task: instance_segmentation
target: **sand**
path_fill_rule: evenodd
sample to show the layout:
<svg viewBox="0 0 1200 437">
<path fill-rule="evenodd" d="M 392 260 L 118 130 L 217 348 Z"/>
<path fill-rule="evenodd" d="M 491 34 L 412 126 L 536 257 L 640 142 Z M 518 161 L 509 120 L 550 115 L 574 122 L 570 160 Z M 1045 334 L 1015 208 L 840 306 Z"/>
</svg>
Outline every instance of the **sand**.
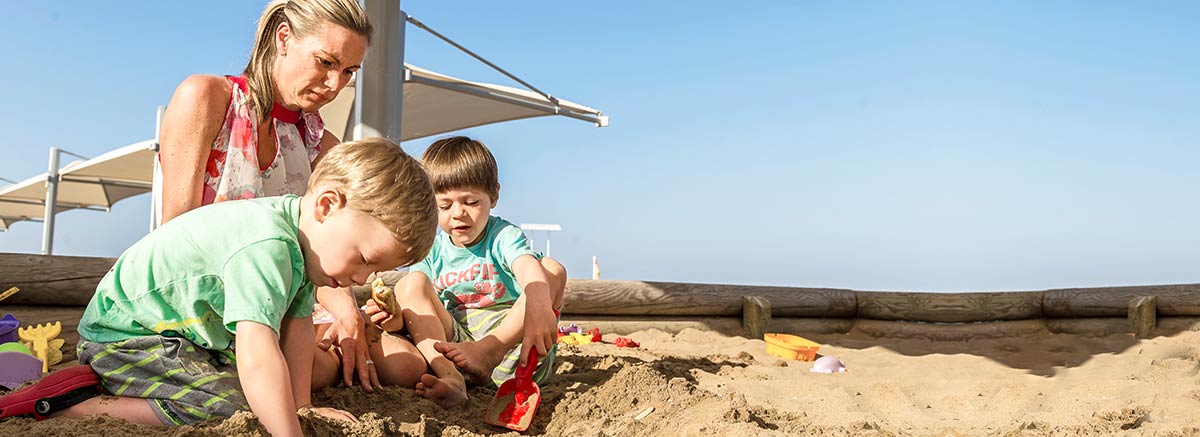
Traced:
<svg viewBox="0 0 1200 437">
<path fill-rule="evenodd" d="M 763 341 L 687 329 L 677 334 L 648 330 L 628 335 L 642 344 L 638 349 L 618 348 L 610 343 L 563 347 L 554 377 L 542 386 L 542 402 L 528 435 L 629 436 L 723 435 L 840 435 L 1037 436 L 1126 435 L 1183 436 L 1200 435 L 1200 332 L 1190 331 L 1138 341 L 1128 334 L 1097 337 L 1043 333 L 1017 338 L 962 341 L 936 341 L 870 337 L 860 333 L 806 336 L 822 344 L 821 354 L 839 357 L 850 371 L 833 375 L 809 372 L 811 363 L 781 360 L 766 353 Z M 308 435 L 435 435 L 468 436 L 506 434 L 505 430 L 484 424 L 481 419 L 494 392 L 472 388 L 468 405 L 447 411 L 406 388 L 393 387 L 371 396 L 355 388 L 330 388 L 315 395 L 316 403 L 350 410 L 360 418 L 359 423 L 341 423 L 308 416 L 301 418 Z M 0 435 L 88 436 L 203 435 L 259 435 L 264 432 L 250 412 L 229 419 L 178 428 L 136 426 L 108 416 L 36 422 L 22 418 L 0 423 Z M 68 316 L 79 309 L 26 309 L 17 315 L 28 320 Z M 68 334 L 68 349 L 77 340 Z"/>
</svg>

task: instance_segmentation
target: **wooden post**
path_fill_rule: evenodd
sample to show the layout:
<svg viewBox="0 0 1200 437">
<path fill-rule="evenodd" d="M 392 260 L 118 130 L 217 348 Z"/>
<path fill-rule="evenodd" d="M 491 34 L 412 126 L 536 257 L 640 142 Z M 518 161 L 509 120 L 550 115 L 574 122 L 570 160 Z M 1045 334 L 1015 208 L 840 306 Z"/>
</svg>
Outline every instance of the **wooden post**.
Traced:
<svg viewBox="0 0 1200 437">
<path fill-rule="evenodd" d="M 1151 337 L 1156 324 L 1156 316 L 1157 296 L 1139 296 L 1129 301 L 1128 308 L 1128 320 L 1136 338 L 1143 339 Z"/>
<path fill-rule="evenodd" d="M 771 306 L 770 301 L 763 297 L 759 296 L 743 296 L 743 326 L 749 338 L 754 339 L 761 339 L 765 333 L 769 330 L 771 318 Z"/>
</svg>

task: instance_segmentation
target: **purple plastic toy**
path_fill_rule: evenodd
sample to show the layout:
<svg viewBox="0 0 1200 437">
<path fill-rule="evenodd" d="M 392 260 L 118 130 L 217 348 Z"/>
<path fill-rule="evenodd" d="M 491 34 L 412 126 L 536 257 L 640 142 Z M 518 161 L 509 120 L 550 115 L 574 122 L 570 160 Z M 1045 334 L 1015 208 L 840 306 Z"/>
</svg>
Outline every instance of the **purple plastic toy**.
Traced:
<svg viewBox="0 0 1200 437">
<path fill-rule="evenodd" d="M 559 328 L 559 334 L 566 335 L 572 333 L 579 333 L 583 330 L 573 323 L 570 323 L 569 325 Z"/>
<path fill-rule="evenodd" d="M 18 334 L 17 330 L 20 325 L 18 320 L 11 314 L 7 314 L 2 318 L 0 318 L 0 344 L 18 341 Z"/>
<path fill-rule="evenodd" d="M 27 381 L 40 379 L 41 376 L 42 364 L 39 359 L 30 355 L 19 352 L 0 352 L 0 386 L 4 386 L 10 390 L 17 388 L 23 383 Z"/>
</svg>

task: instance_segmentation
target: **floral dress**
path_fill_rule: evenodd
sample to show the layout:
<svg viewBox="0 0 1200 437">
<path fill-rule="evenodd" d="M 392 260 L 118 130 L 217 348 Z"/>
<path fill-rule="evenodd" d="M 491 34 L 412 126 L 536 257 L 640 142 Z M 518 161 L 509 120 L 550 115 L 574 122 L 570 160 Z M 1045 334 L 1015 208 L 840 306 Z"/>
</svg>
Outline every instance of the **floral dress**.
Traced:
<svg viewBox="0 0 1200 437">
<path fill-rule="evenodd" d="M 251 113 L 246 82 L 244 77 L 225 76 L 232 84 L 231 99 L 222 128 L 213 143 L 204 178 L 202 205 L 223 201 L 289 194 L 304 195 L 311 172 L 311 163 L 321 151 L 319 144 L 324 132 L 324 125 L 319 114 L 288 110 L 277 104 L 272 108 L 270 121 L 276 137 L 276 153 L 270 163 L 259 163 L 257 149 L 258 120 Z"/>
</svg>

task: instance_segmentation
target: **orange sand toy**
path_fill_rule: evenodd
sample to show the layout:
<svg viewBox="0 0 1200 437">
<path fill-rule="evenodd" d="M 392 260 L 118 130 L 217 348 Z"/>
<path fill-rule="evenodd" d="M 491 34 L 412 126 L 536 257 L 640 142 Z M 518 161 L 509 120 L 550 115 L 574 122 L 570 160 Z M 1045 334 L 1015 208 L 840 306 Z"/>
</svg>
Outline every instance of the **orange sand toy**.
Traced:
<svg viewBox="0 0 1200 437">
<path fill-rule="evenodd" d="M 764 337 L 767 352 L 778 357 L 803 361 L 812 361 L 820 347 L 819 344 L 804 338 L 797 336 L 788 334 L 766 333 Z"/>
<path fill-rule="evenodd" d="M 61 349 L 66 340 L 57 338 L 61 331 L 61 322 L 54 322 L 53 324 L 37 325 L 18 329 L 18 336 L 21 342 L 38 358 L 42 360 L 42 372 L 47 374 L 49 366 L 62 361 L 63 357 Z"/>
</svg>

